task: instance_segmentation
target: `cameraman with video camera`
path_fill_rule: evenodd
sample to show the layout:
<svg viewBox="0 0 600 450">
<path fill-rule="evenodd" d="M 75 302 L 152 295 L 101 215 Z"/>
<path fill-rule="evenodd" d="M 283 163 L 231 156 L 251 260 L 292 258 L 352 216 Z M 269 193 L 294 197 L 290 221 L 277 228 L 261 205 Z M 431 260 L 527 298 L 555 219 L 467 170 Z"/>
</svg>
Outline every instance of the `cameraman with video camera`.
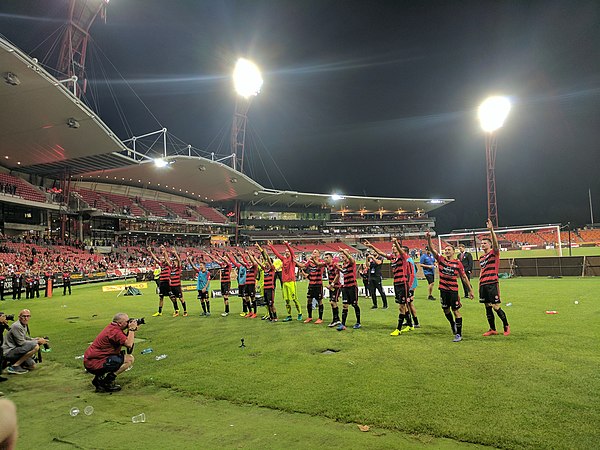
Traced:
<svg viewBox="0 0 600 450">
<path fill-rule="evenodd" d="M 138 319 L 130 319 L 126 313 L 117 313 L 110 324 L 99 334 L 85 352 L 84 357 L 84 368 L 95 376 L 91 383 L 96 387 L 96 392 L 116 392 L 121 390 L 121 386 L 114 383 L 117 375 L 128 369 L 134 363 L 134 358 L 131 352 L 134 345 L 134 335 L 138 328 Z M 123 345 L 128 349 L 128 354 L 121 350 Z M 140 324 L 144 323 L 143 319 L 139 319 Z"/>
</svg>

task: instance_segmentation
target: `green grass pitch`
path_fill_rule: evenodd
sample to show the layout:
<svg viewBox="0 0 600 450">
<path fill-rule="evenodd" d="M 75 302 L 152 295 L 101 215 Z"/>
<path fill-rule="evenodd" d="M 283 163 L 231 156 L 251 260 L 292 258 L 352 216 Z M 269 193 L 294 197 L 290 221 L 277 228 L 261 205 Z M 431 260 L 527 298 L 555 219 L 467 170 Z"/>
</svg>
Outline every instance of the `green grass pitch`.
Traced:
<svg viewBox="0 0 600 450">
<path fill-rule="evenodd" d="M 224 319 L 222 299 L 211 299 L 212 317 L 200 317 L 201 308 L 193 292 L 186 292 L 190 316 L 173 318 L 168 299 L 163 317 L 150 317 L 158 305 L 153 283 L 141 296 L 127 297 L 102 292 L 99 284 L 74 287 L 72 296 L 55 295 L 52 299 L 3 301 L 0 309 L 13 314 L 26 307 L 32 310 L 31 334 L 51 337 L 52 350 L 37 370 L 24 376 L 12 375 L 0 388 L 18 407 L 20 431 L 19 449 L 70 449 L 323 448 L 333 446 L 347 448 L 467 448 L 481 446 L 507 448 L 597 448 L 600 441 L 599 337 L 599 278 L 518 278 L 500 281 L 503 304 L 512 328 L 512 336 L 481 337 L 487 326 L 483 307 L 475 300 L 463 300 L 464 342 L 453 343 L 450 328 L 437 302 L 427 300 L 426 288 L 421 280 L 415 302 L 422 328 L 398 337 L 389 336 L 397 321 L 397 308 L 391 299 L 389 310 L 370 310 L 371 300 L 361 299 L 363 329 L 339 332 L 324 325 L 272 322 L 240 318 L 240 299 L 232 298 L 232 314 Z M 95 335 L 121 310 L 133 317 L 145 317 L 147 322 L 137 334 L 134 368 L 118 377 L 124 391 L 110 395 L 95 393 L 79 359 Z M 69 416 L 70 407 L 83 407 L 93 405 L 93 415 Z M 131 417 L 144 411 L 147 423 L 132 424 Z M 281 318 L 285 310 L 278 287 L 276 305 Z M 304 311 L 306 282 L 297 284 Z M 331 309 L 325 304 L 325 323 L 331 321 Z M 370 425 L 368 433 L 359 431 L 357 424 Z M 141 349 L 153 347 L 152 354 L 140 355 Z M 163 361 L 154 360 L 160 353 L 169 355 Z M 559 311 L 557 315 L 545 315 L 546 309 Z M 351 308 L 348 323 L 354 324 L 354 314 Z M 339 350 L 332 354 L 321 354 L 326 349 Z M 238 347 L 243 337 L 247 348 Z"/>
</svg>

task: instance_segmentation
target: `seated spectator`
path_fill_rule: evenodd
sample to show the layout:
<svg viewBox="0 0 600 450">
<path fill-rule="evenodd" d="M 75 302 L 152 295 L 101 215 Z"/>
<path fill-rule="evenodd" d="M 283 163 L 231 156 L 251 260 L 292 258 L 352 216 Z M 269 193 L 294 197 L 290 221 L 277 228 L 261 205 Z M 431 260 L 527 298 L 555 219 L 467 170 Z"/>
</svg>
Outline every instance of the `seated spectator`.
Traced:
<svg viewBox="0 0 600 450">
<path fill-rule="evenodd" d="M 24 309 L 19 314 L 19 320 L 13 323 L 3 343 L 3 349 L 4 357 L 11 366 L 6 371 L 11 374 L 23 374 L 35 368 L 35 362 L 33 357 L 39 349 L 39 346 L 48 342 L 46 339 L 38 337 L 32 339 L 28 334 L 28 325 L 31 315 L 30 310 Z"/>
<path fill-rule="evenodd" d="M 121 386 L 114 383 L 118 375 L 127 369 L 133 364 L 134 358 L 132 354 L 124 354 L 120 347 L 124 346 L 130 350 L 134 347 L 134 335 L 137 330 L 138 325 L 135 319 L 130 321 L 128 315 L 124 313 L 117 313 L 110 324 L 106 326 L 84 353 L 84 366 L 87 371 L 95 375 L 92 383 L 96 388 L 96 392 L 115 392 L 121 390 Z M 126 329 L 128 329 L 128 333 L 124 334 Z"/>
</svg>

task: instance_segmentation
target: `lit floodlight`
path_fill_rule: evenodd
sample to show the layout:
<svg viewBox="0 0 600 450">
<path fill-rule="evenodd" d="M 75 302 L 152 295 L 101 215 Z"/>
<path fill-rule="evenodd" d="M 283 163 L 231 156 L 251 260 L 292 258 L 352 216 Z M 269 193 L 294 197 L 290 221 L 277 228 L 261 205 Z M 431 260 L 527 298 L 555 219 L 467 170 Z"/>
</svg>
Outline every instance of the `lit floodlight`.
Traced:
<svg viewBox="0 0 600 450">
<path fill-rule="evenodd" d="M 336 201 L 344 199 L 345 198 L 341 195 L 337 194 L 332 194 L 331 197 L 332 200 L 335 201 Z"/>
<path fill-rule="evenodd" d="M 233 74 L 234 87 L 237 93 L 244 98 L 248 98 L 252 96 L 256 96 L 260 91 L 263 81 L 259 68 L 252 62 L 241 57 L 237 62 Z"/>
<path fill-rule="evenodd" d="M 491 133 L 502 127 L 511 109 L 511 105 L 510 101 L 507 97 L 497 96 L 487 98 L 479 107 L 478 116 L 482 130 Z"/>
<path fill-rule="evenodd" d="M 156 158 L 158 159 L 154 159 L 154 162 L 156 167 L 161 168 L 166 167 L 168 164 L 168 162 L 161 158 Z"/>
</svg>

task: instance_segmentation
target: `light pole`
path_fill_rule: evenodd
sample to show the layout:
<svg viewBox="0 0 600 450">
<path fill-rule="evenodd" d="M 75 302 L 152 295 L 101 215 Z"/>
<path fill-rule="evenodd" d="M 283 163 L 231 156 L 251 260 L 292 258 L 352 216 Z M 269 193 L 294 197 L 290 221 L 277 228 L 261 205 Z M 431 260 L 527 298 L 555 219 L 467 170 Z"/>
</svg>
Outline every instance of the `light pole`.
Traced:
<svg viewBox="0 0 600 450">
<path fill-rule="evenodd" d="M 486 99 L 479 107 L 478 112 L 478 116 L 482 130 L 486 133 L 486 164 L 487 186 L 488 216 L 494 226 L 498 227 L 498 215 L 496 197 L 495 164 L 497 145 L 496 131 L 502 127 L 511 109 L 511 105 L 510 100 L 506 97 L 498 96 L 494 96 Z"/>
<path fill-rule="evenodd" d="M 247 122 L 247 115 L 252 98 L 259 93 L 263 83 L 262 75 L 258 67 L 252 62 L 241 57 L 237 62 L 233 74 L 234 87 L 237 94 L 235 110 L 233 120 L 231 139 L 232 167 L 236 170 L 243 172 L 245 139 Z"/>
</svg>

